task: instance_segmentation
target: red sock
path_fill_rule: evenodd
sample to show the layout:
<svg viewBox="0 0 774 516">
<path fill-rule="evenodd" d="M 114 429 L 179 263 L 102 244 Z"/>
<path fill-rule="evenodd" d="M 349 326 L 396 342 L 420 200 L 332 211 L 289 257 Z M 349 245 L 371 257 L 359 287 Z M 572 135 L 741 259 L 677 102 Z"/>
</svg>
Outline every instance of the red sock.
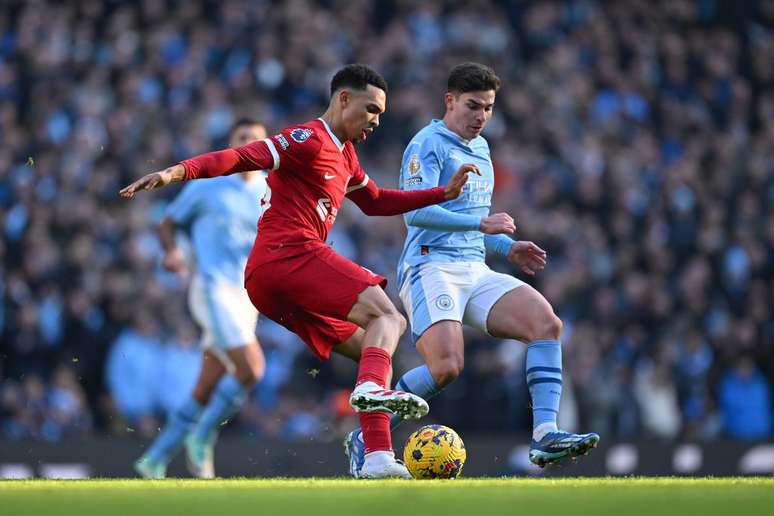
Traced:
<svg viewBox="0 0 774 516">
<path fill-rule="evenodd" d="M 369 453 L 375 451 L 393 451 L 392 446 L 390 427 L 390 415 L 386 412 L 378 412 L 362 413 L 359 413 L 359 420 L 365 445 L 365 453 Z"/>
<path fill-rule="evenodd" d="M 390 418 L 388 412 L 372 412 L 368 413 L 359 413 L 359 419 L 365 446 L 365 452 L 369 453 L 373 451 L 392 451 L 391 433 L 389 424 Z M 371 381 L 385 388 L 391 365 L 391 355 L 380 348 L 368 347 L 363 350 L 359 364 L 359 370 L 356 384 L 358 385 L 367 381 Z"/>
<path fill-rule="evenodd" d="M 383 349 L 372 347 L 367 347 L 362 351 L 360 360 L 357 380 L 356 385 L 369 381 L 374 382 L 385 388 L 391 365 L 391 355 Z"/>
</svg>

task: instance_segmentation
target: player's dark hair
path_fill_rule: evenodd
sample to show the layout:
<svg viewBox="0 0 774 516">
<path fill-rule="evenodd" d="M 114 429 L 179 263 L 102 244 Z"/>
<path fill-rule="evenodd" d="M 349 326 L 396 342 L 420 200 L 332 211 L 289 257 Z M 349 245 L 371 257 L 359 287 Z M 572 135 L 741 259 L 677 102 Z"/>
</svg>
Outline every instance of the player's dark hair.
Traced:
<svg viewBox="0 0 774 516">
<path fill-rule="evenodd" d="M 228 136 L 230 138 L 233 136 L 234 132 L 243 127 L 248 126 L 252 126 L 257 125 L 264 126 L 264 124 L 256 119 L 251 118 L 247 117 L 242 117 L 235 122 L 231 127 L 229 131 Z"/>
<path fill-rule="evenodd" d="M 384 78 L 377 72 L 365 65 L 359 64 L 348 64 L 338 71 L 331 80 L 330 91 L 332 97 L 336 91 L 342 88 L 347 87 L 359 90 L 365 90 L 368 85 L 372 85 L 382 90 L 387 94 L 387 84 Z"/>
<path fill-rule="evenodd" d="M 466 62 L 453 67 L 449 76 L 447 85 L 448 91 L 456 93 L 465 93 L 475 91 L 485 91 L 492 90 L 497 91 L 501 85 L 501 81 L 492 68 L 482 64 L 473 62 Z"/>
</svg>

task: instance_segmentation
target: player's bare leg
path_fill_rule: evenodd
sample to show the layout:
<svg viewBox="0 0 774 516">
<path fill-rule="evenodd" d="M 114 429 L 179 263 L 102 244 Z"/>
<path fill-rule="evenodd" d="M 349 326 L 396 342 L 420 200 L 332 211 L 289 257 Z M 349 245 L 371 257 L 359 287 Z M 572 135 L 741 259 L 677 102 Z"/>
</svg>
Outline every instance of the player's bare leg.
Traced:
<svg viewBox="0 0 774 516">
<path fill-rule="evenodd" d="M 424 360 L 438 388 L 441 389 L 455 380 L 462 371 L 464 364 L 464 343 L 461 323 L 457 321 L 445 320 L 434 323 L 425 331 L 417 342 L 416 348 Z"/>
<path fill-rule="evenodd" d="M 230 349 L 226 352 L 229 358 L 234 365 L 235 369 L 233 374 L 241 384 L 247 388 L 252 388 L 258 380 L 262 378 L 265 370 L 265 358 L 261 348 L 256 340 L 241 347 Z"/>
<path fill-rule="evenodd" d="M 361 337 L 357 332 L 353 337 L 361 342 L 358 378 L 349 402 L 359 414 L 365 451 L 364 463 L 359 472 L 360 478 L 412 478 L 405 466 L 394 459 L 389 423 L 389 413 L 396 414 L 402 417 L 420 417 L 426 414 L 428 409 L 426 402 L 417 396 L 401 391 L 395 391 L 387 389 L 391 370 L 391 359 L 400 337 L 406 329 L 406 321 L 379 286 L 370 286 L 360 293 L 357 301 L 348 314 L 348 320 L 365 329 Z"/>
<path fill-rule="evenodd" d="M 530 460 L 541 467 L 559 460 L 583 455 L 598 445 L 599 437 L 596 433 L 576 434 L 559 431 L 556 425 L 562 383 L 561 340 L 562 322 L 555 314 L 550 304 L 540 293 L 526 284 L 508 292 L 496 302 L 490 311 L 487 320 L 487 328 L 492 335 L 504 338 L 517 339 L 528 343 L 526 366 L 526 375 L 533 406 L 533 436 L 530 452 Z"/>
<path fill-rule="evenodd" d="M 332 351 L 359 363 L 363 345 L 363 341 L 366 331 L 359 327 L 358 327 L 355 332 L 350 338 L 334 347 Z"/>
<path fill-rule="evenodd" d="M 217 352 L 225 356 L 216 359 L 223 369 L 219 378 L 206 393 L 207 399 L 205 409 L 195 428 L 188 434 L 185 440 L 186 459 L 189 471 L 198 478 L 211 478 L 215 477 L 214 464 L 214 447 L 219 428 L 238 410 L 246 399 L 249 392 L 264 373 L 265 359 L 260 345 L 255 341 L 245 345 Z"/>
<path fill-rule="evenodd" d="M 352 307 L 347 317 L 348 320 L 356 324 L 365 330 L 361 343 L 362 348 L 375 347 L 387 351 L 390 355 L 394 353 L 400 336 L 405 332 L 407 325 L 406 321 L 380 286 L 369 286 L 359 294 L 357 301 Z"/>
<path fill-rule="evenodd" d="M 212 394 L 217 384 L 226 372 L 226 368 L 220 358 L 214 354 L 211 350 L 208 349 L 203 352 L 202 362 L 202 366 L 192 394 L 193 398 L 202 405 L 206 405 L 209 401 Z"/>
</svg>

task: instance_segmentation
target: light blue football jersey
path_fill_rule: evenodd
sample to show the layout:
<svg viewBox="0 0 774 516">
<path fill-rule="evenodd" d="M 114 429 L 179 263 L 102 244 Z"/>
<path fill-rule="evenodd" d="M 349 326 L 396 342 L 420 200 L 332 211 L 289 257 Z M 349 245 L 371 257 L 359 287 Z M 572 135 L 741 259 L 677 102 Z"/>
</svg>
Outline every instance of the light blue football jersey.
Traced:
<svg viewBox="0 0 774 516">
<path fill-rule="evenodd" d="M 434 120 L 417 133 L 408 145 L 403 155 L 400 179 L 400 188 L 406 190 L 424 189 L 446 184 L 463 163 L 477 164 L 482 176 L 471 173 L 461 195 L 456 199 L 439 204 L 443 208 L 450 211 L 480 217 L 489 216 L 494 180 L 494 174 L 488 143 L 481 135 L 468 142 L 450 130 L 442 120 Z M 404 215 L 408 231 L 398 268 L 399 285 L 403 283 L 406 269 L 429 261 L 446 262 L 484 262 L 486 253 L 483 234 L 478 230 L 478 223 L 468 231 L 434 231 L 410 225 L 411 213 Z"/>
<path fill-rule="evenodd" d="M 199 181 L 190 181 L 167 208 L 166 213 L 174 222 L 187 230 L 191 238 L 196 270 L 207 282 L 225 281 L 243 286 L 244 280 L 244 268 L 257 233 L 257 223 L 261 215 L 261 201 L 267 190 L 265 179 L 262 172 L 247 182 L 238 174 Z"/>
</svg>

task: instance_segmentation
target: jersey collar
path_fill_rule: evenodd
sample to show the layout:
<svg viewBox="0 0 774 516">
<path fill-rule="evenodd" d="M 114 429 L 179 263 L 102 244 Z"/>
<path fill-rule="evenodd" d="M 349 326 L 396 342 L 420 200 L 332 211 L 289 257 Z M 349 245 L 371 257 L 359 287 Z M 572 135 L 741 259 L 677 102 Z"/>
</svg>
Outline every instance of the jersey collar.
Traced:
<svg viewBox="0 0 774 516">
<path fill-rule="evenodd" d="M 318 118 L 322 123 L 327 132 L 334 143 L 338 148 L 340 152 L 343 151 L 344 146 L 330 128 L 326 122 L 322 118 Z"/>
<path fill-rule="evenodd" d="M 461 136 L 450 129 L 448 127 L 442 119 L 433 119 L 432 121 L 441 131 L 455 139 L 457 141 L 464 145 L 469 146 L 480 136 L 473 140 L 467 140 L 461 137 Z"/>
</svg>

